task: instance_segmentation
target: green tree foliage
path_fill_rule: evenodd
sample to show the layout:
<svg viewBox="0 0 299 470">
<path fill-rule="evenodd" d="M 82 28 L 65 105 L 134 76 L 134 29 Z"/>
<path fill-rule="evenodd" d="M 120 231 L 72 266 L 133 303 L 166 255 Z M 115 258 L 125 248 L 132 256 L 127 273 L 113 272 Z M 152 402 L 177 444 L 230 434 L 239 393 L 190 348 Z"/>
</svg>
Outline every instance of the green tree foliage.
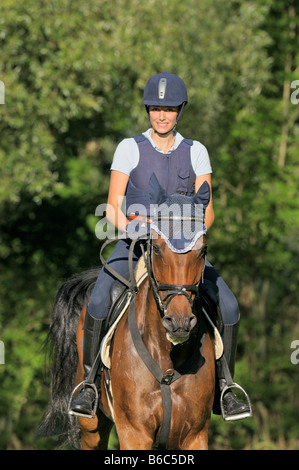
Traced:
<svg viewBox="0 0 299 470">
<path fill-rule="evenodd" d="M 0 448 L 29 448 L 47 445 L 33 442 L 34 431 L 44 411 L 48 394 L 48 383 L 43 374 L 43 356 L 41 348 L 49 324 L 52 301 L 61 282 L 71 274 L 97 264 L 100 242 L 94 234 L 96 205 L 106 202 L 109 180 L 109 169 L 115 147 L 120 139 L 142 132 L 149 124 L 142 102 L 143 88 L 149 76 L 164 69 L 179 74 L 188 84 L 189 103 L 178 126 L 185 137 L 198 139 L 208 147 L 213 167 L 213 192 L 216 221 L 209 235 L 209 257 L 238 297 L 242 317 L 236 379 L 249 391 L 254 407 L 254 418 L 243 423 L 226 424 L 216 417 L 211 420 L 211 441 L 212 448 L 298 448 L 298 375 L 296 366 L 290 362 L 291 342 L 299 337 L 297 302 L 299 242 L 298 105 L 291 103 L 292 82 L 299 79 L 298 60 L 298 7 L 294 0 L 250 0 L 246 1 L 172 0 L 116 0 L 112 3 L 106 0 L 42 0 L 2 0 L 0 7 L 0 80 L 5 84 L 5 104 L 0 106 L 0 293 L 0 339 L 5 343 L 5 364 L 0 366 Z"/>
</svg>

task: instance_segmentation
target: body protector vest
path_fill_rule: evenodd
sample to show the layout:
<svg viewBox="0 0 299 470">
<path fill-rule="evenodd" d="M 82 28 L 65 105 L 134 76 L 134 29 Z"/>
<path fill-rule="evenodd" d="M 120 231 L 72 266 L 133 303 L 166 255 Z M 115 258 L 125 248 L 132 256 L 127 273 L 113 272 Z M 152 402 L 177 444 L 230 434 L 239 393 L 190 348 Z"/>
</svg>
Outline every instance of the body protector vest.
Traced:
<svg viewBox="0 0 299 470">
<path fill-rule="evenodd" d="M 134 137 L 139 149 L 139 160 L 138 164 L 131 172 L 126 192 L 126 212 L 127 216 L 136 212 L 137 205 L 144 206 L 145 212 L 140 214 L 150 216 L 150 198 L 148 192 L 149 179 L 154 172 L 162 188 L 166 190 L 168 194 L 180 193 L 189 196 L 193 196 L 196 176 L 191 163 L 191 148 L 193 141 L 188 139 L 184 139 L 175 150 L 168 154 L 164 154 L 156 150 L 144 135 L 139 135 Z"/>
</svg>

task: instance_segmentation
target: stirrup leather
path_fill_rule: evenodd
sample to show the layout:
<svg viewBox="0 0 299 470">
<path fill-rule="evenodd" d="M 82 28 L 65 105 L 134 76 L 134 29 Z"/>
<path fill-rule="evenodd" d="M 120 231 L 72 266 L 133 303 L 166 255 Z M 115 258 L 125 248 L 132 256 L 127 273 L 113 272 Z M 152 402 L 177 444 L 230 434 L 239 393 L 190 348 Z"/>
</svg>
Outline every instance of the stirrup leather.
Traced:
<svg viewBox="0 0 299 470">
<path fill-rule="evenodd" d="M 234 382 L 231 382 L 223 388 L 220 398 L 220 404 L 222 417 L 224 421 L 233 421 L 248 418 L 248 417 L 252 417 L 252 407 L 250 399 L 248 395 L 244 389 L 238 384 Z M 240 413 L 231 416 L 227 416 L 224 409 L 223 400 L 224 394 L 229 390 L 233 388 L 236 388 L 242 391 L 246 399 L 249 409 L 249 411 L 240 412 Z"/>
<path fill-rule="evenodd" d="M 78 384 L 74 389 L 71 395 L 68 405 L 68 414 L 73 415 L 78 417 L 89 418 L 94 419 L 95 418 L 98 405 L 99 397 L 97 388 L 95 384 L 94 383 L 90 383 L 85 380 L 84 380 Z M 75 393 L 82 385 L 87 386 L 93 389 L 96 395 L 94 404 L 92 412 L 92 414 L 90 415 L 78 412 L 71 410 L 71 404 L 74 398 Z"/>
</svg>

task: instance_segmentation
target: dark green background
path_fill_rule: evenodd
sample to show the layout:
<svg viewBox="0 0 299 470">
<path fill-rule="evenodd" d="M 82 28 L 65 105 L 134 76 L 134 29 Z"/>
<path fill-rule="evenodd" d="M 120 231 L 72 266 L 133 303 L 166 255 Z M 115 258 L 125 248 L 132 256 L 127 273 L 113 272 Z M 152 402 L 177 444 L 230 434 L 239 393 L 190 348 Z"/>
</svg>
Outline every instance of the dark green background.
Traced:
<svg viewBox="0 0 299 470">
<path fill-rule="evenodd" d="M 55 446 L 51 441 L 34 441 L 35 430 L 45 410 L 49 391 L 49 374 L 44 372 L 44 355 L 41 350 L 47 332 L 55 293 L 64 279 L 78 271 L 99 264 L 100 242 L 94 234 L 96 206 L 106 201 L 109 179 L 109 168 L 116 145 L 122 138 L 138 134 L 147 128 L 148 122 L 142 103 L 143 88 L 150 75 L 165 70 L 179 74 L 187 84 L 190 100 L 177 129 L 186 137 L 199 140 L 207 146 L 213 167 L 213 191 L 216 220 L 208 235 L 209 258 L 233 290 L 240 302 L 241 318 L 236 379 L 250 394 L 254 410 L 254 418 L 229 425 L 213 415 L 209 443 L 213 449 L 291 449 L 299 447 L 298 419 L 298 365 L 291 363 L 292 341 L 299 339 L 298 307 L 299 215 L 298 117 L 299 105 L 291 103 L 292 81 L 299 79 L 298 3 L 292 0 L 215 1 L 205 0 L 113 0 L 42 0 L 2 0 L 0 7 L 0 78 L 5 86 L 5 104 L 0 106 L 0 339 L 5 344 L 5 364 L 0 364 L 0 449 L 43 449 Z"/>
</svg>

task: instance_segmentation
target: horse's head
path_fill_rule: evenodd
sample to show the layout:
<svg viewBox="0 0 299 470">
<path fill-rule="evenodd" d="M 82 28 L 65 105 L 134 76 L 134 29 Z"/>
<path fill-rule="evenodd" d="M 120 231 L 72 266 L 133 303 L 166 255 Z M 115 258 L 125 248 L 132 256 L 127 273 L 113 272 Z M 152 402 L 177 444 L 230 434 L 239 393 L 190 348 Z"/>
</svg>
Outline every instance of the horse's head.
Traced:
<svg viewBox="0 0 299 470">
<path fill-rule="evenodd" d="M 208 183 L 204 183 L 194 197 L 189 197 L 179 194 L 168 196 L 158 183 L 157 179 L 152 177 L 150 183 L 151 205 L 151 237 L 149 241 L 149 276 L 155 298 L 162 317 L 162 322 L 166 330 L 167 337 L 174 345 L 187 341 L 191 331 L 197 323 L 195 312 L 193 305 L 203 273 L 206 248 L 206 228 L 204 224 L 204 213 L 209 201 L 210 193 Z"/>
<path fill-rule="evenodd" d="M 205 236 L 200 237 L 197 241 L 193 249 L 185 253 L 173 253 L 161 236 L 156 239 L 152 240 L 151 251 L 151 270 L 153 291 L 162 317 L 162 322 L 166 330 L 167 338 L 174 344 L 185 342 L 189 337 L 191 331 L 197 323 L 197 318 L 194 312 L 193 303 L 203 271 L 206 246 Z"/>
</svg>

